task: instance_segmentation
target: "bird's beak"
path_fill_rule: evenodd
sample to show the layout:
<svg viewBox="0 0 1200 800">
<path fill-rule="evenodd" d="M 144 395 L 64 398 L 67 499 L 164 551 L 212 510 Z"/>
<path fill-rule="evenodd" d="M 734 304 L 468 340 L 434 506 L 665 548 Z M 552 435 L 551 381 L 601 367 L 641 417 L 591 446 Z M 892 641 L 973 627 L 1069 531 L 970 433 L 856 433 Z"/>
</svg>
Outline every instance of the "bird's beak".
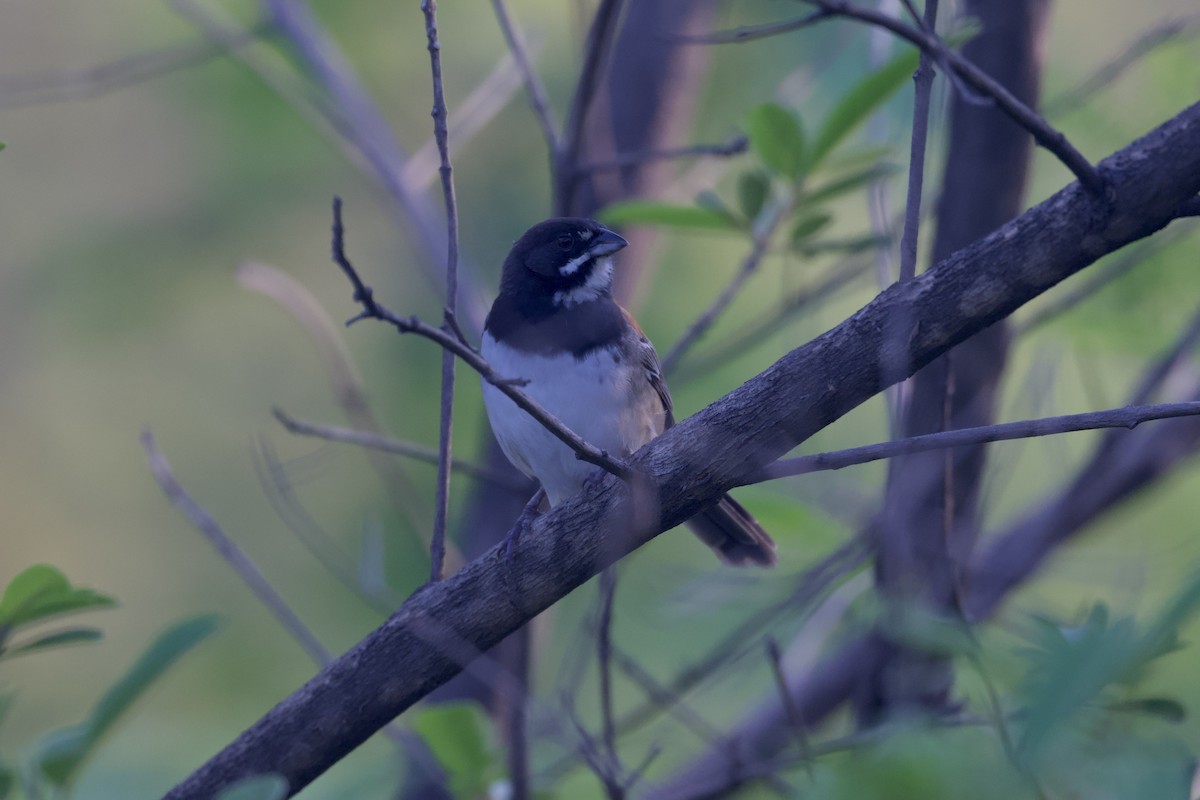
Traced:
<svg viewBox="0 0 1200 800">
<path fill-rule="evenodd" d="M 613 232 L 605 229 L 593 242 L 588 251 L 590 255 L 597 258 L 611 255 L 616 252 L 627 246 L 628 242 L 624 238 Z"/>
</svg>

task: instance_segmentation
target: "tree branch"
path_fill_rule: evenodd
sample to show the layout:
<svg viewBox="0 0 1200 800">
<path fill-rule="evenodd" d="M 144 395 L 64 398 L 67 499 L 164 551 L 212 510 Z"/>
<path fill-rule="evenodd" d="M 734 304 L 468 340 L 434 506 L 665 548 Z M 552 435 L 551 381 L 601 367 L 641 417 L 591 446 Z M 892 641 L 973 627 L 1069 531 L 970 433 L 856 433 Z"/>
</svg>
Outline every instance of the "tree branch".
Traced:
<svg viewBox="0 0 1200 800">
<path fill-rule="evenodd" d="M 418 444 L 369 431 L 324 425 L 294 418 L 278 407 L 271 412 L 284 428 L 293 434 L 352 444 L 372 449 L 401 455 L 431 464 L 438 464 L 438 450 Z M 473 478 L 492 483 L 526 499 L 529 495 L 527 482 L 518 479 L 512 474 L 490 469 L 485 465 L 454 457 L 451 461 L 451 468 Z"/>
<path fill-rule="evenodd" d="M 556 186 L 555 191 L 557 213 L 566 214 L 574 205 L 573 200 L 580 173 L 578 168 L 579 156 L 582 151 L 586 117 L 601 80 L 604 62 L 614 40 L 623 0 L 601 0 L 589 30 L 585 46 L 583 64 L 565 124 L 559 148 L 554 157 Z"/>
<path fill-rule="evenodd" d="M 696 37 L 693 41 L 705 43 L 745 42 L 786 32 L 834 17 L 845 17 L 883 28 L 910 42 L 949 67 L 971 89 L 981 93 L 995 102 L 1006 114 L 1030 133 L 1038 144 L 1058 157 L 1088 191 L 1101 194 L 1107 191 L 1108 186 L 1103 176 L 1066 138 L 1043 118 L 1015 97 L 993 78 L 944 44 L 936 35 L 906 24 L 884 13 L 855 5 L 847 0 L 804 0 L 809 4 L 817 6 L 819 11 L 798 19 Z"/>
<path fill-rule="evenodd" d="M 1132 429 L 1146 421 L 1200 415 L 1200 401 L 1151 405 L 1130 406 L 1107 410 L 945 431 L 836 451 L 781 460 L 767 467 L 746 483 L 753 483 L 821 471 L 842 469 L 849 466 L 916 453 L 1001 441 L 1037 437 L 1077 431 L 1116 428 Z"/>
<path fill-rule="evenodd" d="M 436 0 L 423 0 L 421 7 L 425 20 L 427 46 L 430 56 L 433 93 L 433 110 L 434 134 L 440 161 L 439 171 L 447 222 L 446 291 L 443 330 L 462 338 L 455 320 L 458 286 L 458 218 L 452 167 L 448 146 L 447 110 L 441 68 L 441 46 L 438 35 L 436 11 Z M 456 360 L 452 351 L 443 350 L 442 357 L 438 459 L 435 501 L 435 517 L 430 553 L 430 580 L 440 580 L 444 577 L 445 541 L 449 504 Z"/>
<path fill-rule="evenodd" d="M 608 476 L 587 482 L 577 497 L 534 519 L 509 551 L 499 545 L 446 580 L 423 586 L 385 623 L 264 716 L 167 795 L 168 800 L 209 797 L 238 778 L 265 772 L 280 772 L 293 795 L 401 712 L 464 668 L 458 650 L 485 651 L 614 561 L 716 501 L 724 492 L 883 389 L 886 365 L 901 360 L 914 371 L 1108 252 L 1168 225 L 1182 201 L 1200 191 L 1200 105 L 1195 105 L 1102 162 L 1116 190 L 1111 202 L 1072 184 L 977 243 L 958 252 L 912 281 L 890 287 L 844 322 L 786 356 L 730 394 L 665 432 L 633 455 L 630 462 L 658 498 L 658 515 L 649 521 L 622 482 Z M 824 685 L 811 684 L 811 704 L 796 700 L 806 720 L 815 720 L 846 696 L 845 688 L 873 664 L 869 642 L 836 674 L 820 672 Z M 487 377 L 499 381 L 487 364 L 462 343 L 433 328 L 393 316 L 381 316 L 404 330 L 445 341 Z M 885 336 L 885 322 L 903 305 L 914 323 L 899 360 L 895 340 Z M 369 292 L 345 264 L 363 307 L 374 308 Z"/>
<path fill-rule="evenodd" d="M 917 70 L 914 76 L 915 89 L 908 183 L 903 232 L 901 243 L 899 280 L 904 281 L 912 279 L 916 273 L 918 237 L 921 214 L 922 191 L 931 93 L 933 80 L 935 76 L 930 53 L 922 49 Z M 923 27 L 930 34 L 934 34 L 938 10 L 938 0 L 926 0 Z M 923 22 L 910 3 L 909 11 L 918 22 Z"/>
<path fill-rule="evenodd" d="M 557 125 L 547 97 L 545 89 L 532 65 L 524 38 L 519 28 L 512 21 L 507 8 L 505 0 L 492 0 L 494 12 L 509 49 L 520 72 L 533 110 L 553 160 L 560 148 L 557 132 Z"/>
<path fill-rule="evenodd" d="M 745 257 L 734 276 L 718 296 L 688 327 L 662 360 L 662 372 L 669 375 L 686 353 L 708 330 L 733 301 L 749 279 L 757 270 L 767 254 L 771 238 L 781 222 L 788 216 L 789 205 L 780 203 L 766 212 L 767 216 L 755 225 L 749 253 Z"/>
</svg>

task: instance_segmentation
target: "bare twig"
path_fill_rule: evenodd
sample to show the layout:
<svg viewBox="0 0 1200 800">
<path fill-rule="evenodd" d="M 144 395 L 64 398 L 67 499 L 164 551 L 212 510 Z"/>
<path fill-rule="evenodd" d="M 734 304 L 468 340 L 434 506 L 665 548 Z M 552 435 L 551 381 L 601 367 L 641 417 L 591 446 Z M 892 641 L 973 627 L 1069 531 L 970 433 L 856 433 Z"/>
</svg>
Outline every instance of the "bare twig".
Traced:
<svg viewBox="0 0 1200 800">
<path fill-rule="evenodd" d="M 926 451 L 1101 428 L 1133 428 L 1146 421 L 1200 415 L 1200 401 L 1154 405 L 1130 406 L 1115 409 L 947 431 L 869 445 L 837 451 L 781 460 L 765 468 L 749 483 L 842 468 L 877 460 Z"/>
<path fill-rule="evenodd" d="M 439 462 L 437 449 L 415 443 L 367 431 L 324 425 L 294 418 L 279 408 L 275 408 L 272 413 L 285 429 L 294 434 L 353 444 L 385 452 L 398 454 L 431 464 Z M 523 497 L 528 495 L 528 484 L 509 473 L 491 469 L 485 465 L 456 457 L 451 460 L 451 468 L 467 476 L 492 483 Z"/>
<path fill-rule="evenodd" d="M 617 170 L 653 161 L 678 159 L 702 156 L 728 157 L 744 153 L 748 147 L 748 136 L 738 135 L 725 142 L 713 144 L 703 144 L 658 150 L 646 150 L 621 153 L 610 159 L 585 163 L 578 167 L 580 172 L 595 172 Z"/>
<path fill-rule="evenodd" d="M 393 611 L 404 599 L 388 590 L 377 594 L 364 591 L 354 564 L 344 551 L 312 517 L 296 496 L 286 471 L 264 440 L 260 439 L 255 452 L 254 467 L 265 495 L 278 516 L 301 544 L 333 577 L 366 602 L 377 612 L 385 616 Z"/>
<path fill-rule="evenodd" d="M 777 22 L 758 25 L 746 26 L 728 30 L 697 35 L 681 36 L 682 41 L 698 44 L 719 44 L 747 42 L 795 31 L 815 24 L 833 16 L 831 10 L 819 9 L 803 17 Z"/>
<path fill-rule="evenodd" d="M 606 755 L 615 772 L 621 772 L 620 761 L 616 746 L 616 729 L 614 719 L 612 684 L 612 626 L 617 580 L 616 567 L 610 567 L 601 573 L 600 582 L 600 601 L 599 616 L 596 626 L 596 637 L 597 655 L 600 689 L 600 701 L 602 721 L 602 737 Z"/>
<path fill-rule="evenodd" d="M 580 174 L 578 168 L 579 156 L 582 151 L 586 117 L 601 80 L 604 65 L 616 33 L 623 0 L 601 0 L 587 35 L 583 63 L 558 150 L 555 154 L 556 205 L 557 213 L 566 214 L 573 206 L 573 199 Z"/>
<path fill-rule="evenodd" d="M 267 580 L 257 566 L 225 532 L 211 515 L 191 497 L 178 481 L 163 453 L 159 450 L 151 432 L 145 429 L 140 436 L 151 472 L 168 499 L 192 525 L 199 532 L 207 539 L 258 600 L 297 642 L 313 662 L 322 668 L 333 660 L 330 653 Z M 385 727 L 385 732 L 415 764 L 435 781 L 444 782 L 445 775 L 422 740 L 393 721 Z"/>
<path fill-rule="evenodd" d="M 193 526 L 199 532 L 203 535 L 247 586 L 262 605 L 268 609 L 280 624 L 297 642 L 309 657 L 320 666 L 332 660 L 329 652 L 270 584 L 254 562 L 227 535 L 213 517 L 190 496 L 175 477 L 165 457 L 158 448 L 152 433 L 145 429 L 141 435 L 141 444 L 146 453 L 151 471 L 167 498 Z"/>
<path fill-rule="evenodd" d="M 1146 403 L 1157 392 L 1180 361 L 1190 350 L 1194 349 L 1200 337 L 1200 309 L 1196 310 L 1190 320 L 1164 354 L 1145 371 L 1128 401 L 1129 406 Z"/>
<path fill-rule="evenodd" d="M 224 54 L 226 48 L 202 41 L 167 46 L 79 70 L 38 72 L 0 76 L 0 109 L 81 100 L 98 96 L 204 64 Z M 250 33 L 235 44 L 240 47 L 256 40 L 256 34 Z"/>
<path fill-rule="evenodd" d="M 649 683 L 639 680 L 648 693 L 648 702 L 623 714 L 616 724 L 618 735 L 623 735 L 640 728 L 664 713 L 672 713 L 701 739 L 710 739 L 709 733 L 715 733 L 707 723 L 691 714 L 679 715 L 677 708 L 683 701 L 685 695 L 702 682 L 715 676 L 721 667 L 754 647 L 751 643 L 771 624 L 784 614 L 795 617 L 812 606 L 815 601 L 828 593 L 836 582 L 865 563 L 870 552 L 865 539 L 858 537 L 835 550 L 795 578 L 795 588 L 779 601 L 749 616 L 727 635 L 710 647 L 704 655 L 678 672 L 665 686 L 658 686 L 651 692 Z M 577 762 L 574 756 L 566 756 L 548 767 L 544 774 L 551 778 L 558 778 Z M 616 653 L 619 664 L 621 660 L 619 649 Z"/>
<path fill-rule="evenodd" d="M 734 276 L 718 296 L 688 327 L 662 360 L 663 374 L 670 374 L 691 346 L 703 336 L 733 301 L 749 279 L 756 272 L 767 254 L 772 236 L 788 212 L 791 204 L 779 203 L 766 212 L 765 216 L 754 228 L 750 250 L 743 260 Z"/>
<path fill-rule="evenodd" d="M 766 637 L 766 648 L 769 661 L 780 699 L 785 709 L 789 722 L 793 729 L 796 741 L 810 778 L 812 777 L 811 750 L 808 739 L 808 733 L 800 710 L 797 706 L 789 689 L 787 679 L 782 666 L 782 655 L 778 643 L 774 637 Z"/>
<path fill-rule="evenodd" d="M 1077 288 L 1070 288 L 1052 302 L 1040 306 L 1022 320 L 1013 326 L 1013 339 L 1018 340 L 1031 331 L 1059 317 L 1144 262 L 1153 253 L 1176 239 L 1183 230 L 1177 226 L 1172 226 L 1154 237 L 1123 250 L 1112 260 L 1083 275 Z"/>
<path fill-rule="evenodd" d="M 1062 114 L 1074 109 L 1114 82 L 1132 66 L 1159 47 L 1175 40 L 1182 35 L 1191 35 L 1196 29 L 1200 29 L 1200 14 L 1192 14 L 1162 22 L 1143 32 L 1124 50 L 1074 87 L 1054 98 L 1045 105 L 1046 113 L 1050 115 Z"/>
<path fill-rule="evenodd" d="M 527 46 L 520 28 L 513 23 L 504 0 L 493 0 L 492 4 L 498 23 L 524 82 L 531 106 L 538 121 L 552 158 L 556 157 L 560 147 L 557 132 L 557 125 L 547 97 L 545 89 L 532 65 Z"/>
<path fill-rule="evenodd" d="M 925 157 L 931 92 L 934 73 L 931 53 L 922 49 L 917 71 L 914 76 L 915 89 L 909 172 L 904 224 L 901 243 L 899 280 L 904 281 L 910 280 L 915 276 Z M 924 20 L 916 16 L 916 10 L 907 2 L 909 10 L 926 31 L 933 33 L 935 29 L 939 0 L 926 0 Z"/>
<path fill-rule="evenodd" d="M 531 415 L 551 433 L 575 452 L 577 458 L 593 464 L 612 474 L 627 480 L 632 477 L 632 472 L 624 463 L 586 442 L 517 387 L 525 382 L 521 377 L 499 376 L 489 363 L 461 339 L 441 329 L 432 327 L 415 317 L 401 317 L 375 301 L 371 288 L 365 285 L 344 253 L 344 231 L 341 215 L 341 198 L 335 198 L 333 204 L 333 258 L 354 287 L 354 299 L 364 310 L 346 323 L 351 324 L 362 319 L 373 318 L 387 322 L 403 333 L 413 333 L 432 341 L 461 358 L 486 381 L 495 386 L 521 408 Z"/>
<path fill-rule="evenodd" d="M 440 173 L 447 224 L 446 297 L 443 329 L 461 339 L 461 333 L 454 322 L 456 312 L 458 285 L 458 215 L 448 143 L 447 110 L 444 93 L 436 13 L 436 0 L 423 0 L 421 7 L 425 18 L 427 42 L 432 73 L 434 135 L 440 159 Z M 444 576 L 445 542 L 449 503 L 456 360 L 452 352 L 443 349 L 440 407 L 438 463 L 434 525 L 431 546 L 431 581 L 441 580 Z"/>
<path fill-rule="evenodd" d="M 870 262 L 847 260 L 834 265 L 820 280 L 799 289 L 784 299 L 779 308 L 772 313 L 761 315 L 739 330 L 723 336 L 719 342 L 699 355 L 676 367 L 672 384 L 686 382 L 709 372 L 716 367 L 744 354 L 752 347 L 763 343 L 768 337 L 782 328 L 802 311 L 825 299 L 854 282 L 870 269 Z"/>
<path fill-rule="evenodd" d="M 439 222 L 435 211 L 421 190 L 403 180 L 408 157 L 380 110 L 346 58 L 303 0 L 263 0 L 278 30 L 327 93 L 337 113 L 341 131 L 361 152 L 372 168 L 373 174 L 382 184 L 414 232 L 423 274 L 435 286 L 444 287 L 446 278 L 445 227 Z M 471 291 L 463 293 L 466 307 L 459 315 L 472 330 L 480 330 L 486 310 L 477 300 L 483 293 Z M 460 281 L 473 280 L 473 270 L 463 261 Z"/>
<path fill-rule="evenodd" d="M 743 42 L 787 32 L 832 17 L 841 16 L 884 28 L 915 45 L 949 67 L 970 89 L 991 99 L 1013 120 L 1031 133 L 1037 143 L 1054 154 L 1091 193 L 1102 194 L 1108 191 L 1108 183 L 1096 168 L 1058 131 L 1043 118 L 1015 97 L 999 83 L 962 56 L 948 47 L 936 35 L 906 24 L 878 10 L 858 6 L 846 0 L 804 0 L 825 13 L 819 15 L 815 12 L 805 17 L 731 32 L 719 32 L 696 39 L 708 43 Z"/>
<path fill-rule="evenodd" d="M 250 261 L 241 263 L 235 272 L 239 284 L 269 296 L 302 324 L 320 355 L 336 400 L 352 425 L 365 433 L 378 432 L 381 426 L 369 402 L 360 376 L 334 322 L 311 292 L 297 280 L 281 270 L 263 263 Z M 408 520 L 416 537 L 425 547 L 427 543 L 424 533 L 432 527 L 423 499 L 407 473 L 392 461 L 372 452 L 368 458 L 380 479 L 393 506 L 399 514 Z"/>
</svg>

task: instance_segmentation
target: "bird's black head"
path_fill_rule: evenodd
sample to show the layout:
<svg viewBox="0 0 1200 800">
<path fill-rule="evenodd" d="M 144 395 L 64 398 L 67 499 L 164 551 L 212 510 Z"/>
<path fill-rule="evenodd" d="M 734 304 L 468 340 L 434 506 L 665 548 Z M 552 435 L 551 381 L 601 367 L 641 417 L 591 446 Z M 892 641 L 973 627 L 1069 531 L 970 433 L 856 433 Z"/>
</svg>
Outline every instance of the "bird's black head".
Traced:
<svg viewBox="0 0 1200 800">
<path fill-rule="evenodd" d="M 532 227 L 516 241 L 504 263 L 500 292 L 523 300 L 549 304 L 556 307 L 567 307 L 608 295 L 611 291 L 612 279 L 611 255 L 626 246 L 626 240 L 592 219 L 563 217 L 546 220 Z"/>
</svg>

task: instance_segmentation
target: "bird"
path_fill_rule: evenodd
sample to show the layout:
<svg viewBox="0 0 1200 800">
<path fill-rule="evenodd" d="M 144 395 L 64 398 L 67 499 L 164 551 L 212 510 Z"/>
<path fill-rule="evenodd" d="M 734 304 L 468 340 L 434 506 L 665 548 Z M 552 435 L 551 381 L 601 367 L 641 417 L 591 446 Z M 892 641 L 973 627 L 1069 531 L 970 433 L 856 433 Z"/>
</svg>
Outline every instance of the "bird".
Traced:
<svg viewBox="0 0 1200 800">
<path fill-rule="evenodd" d="M 555 217 L 534 225 L 515 242 L 503 263 L 499 292 L 486 319 L 479 352 L 496 374 L 521 383 L 524 392 L 588 443 L 620 459 L 628 456 L 674 424 L 672 402 L 655 349 L 632 316 L 613 299 L 613 258 L 628 242 L 596 220 L 580 217 Z M 577 494 L 596 467 L 575 457 L 575 453 L 492 383 L 483 382 L 483 399 L 493 432 L 504 453 L 517 469 L 539 482 L 551 509 Z M 776 562 L 774 541 L 749 512 L 728 494 L 687 522 L 689 526 L 725 563 L 770 566 Z"/>
</svg>

